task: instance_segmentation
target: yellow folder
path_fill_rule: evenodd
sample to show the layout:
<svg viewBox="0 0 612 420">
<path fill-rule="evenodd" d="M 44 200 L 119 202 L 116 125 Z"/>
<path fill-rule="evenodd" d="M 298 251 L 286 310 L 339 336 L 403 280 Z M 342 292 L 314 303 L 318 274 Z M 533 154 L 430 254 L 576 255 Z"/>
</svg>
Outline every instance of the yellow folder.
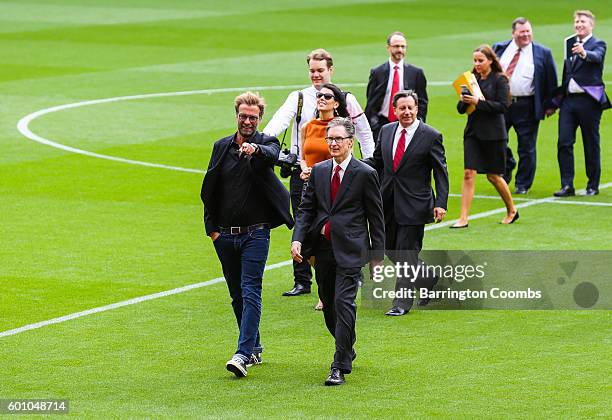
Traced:
<svg viewBox="0 0 612 420">
<path fill-rule="evenodd" d="M 468 71 L 463 73 L 453 82 L 453 86 L 459 96 L 461 96 L 461 92 L 464 85 L 469 90 L 472 96 L 476 96 L 483 101 L 485 99 L 479 86 L 477 80 L 475 76 L 471 71 Z M 475 104 L 470 104 L 467 109 L 466 113 L 471 114 L 475 109 Z"/>
</svg>

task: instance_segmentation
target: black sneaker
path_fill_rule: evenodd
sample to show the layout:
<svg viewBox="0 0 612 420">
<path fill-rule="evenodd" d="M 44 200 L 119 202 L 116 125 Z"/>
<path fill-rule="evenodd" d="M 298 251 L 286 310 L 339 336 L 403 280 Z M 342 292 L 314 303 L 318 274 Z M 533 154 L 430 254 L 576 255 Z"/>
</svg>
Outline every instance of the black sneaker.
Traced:
<svg viewBox="0 0 612 420">
<path fill-rule="evenodd" d="M 254 365 L 262 364 L 262 360 L 261 353 L 254 353 L 253 355 L 252 353 L 249 359 L 246 363 L 246 367 L 251 367 Z"/>
<path fill-rule="evenodd" d="M 247 376 L 247 366 L 244 360 L 240 356 L 236 354 L 226 364 L 226 369 L 234 374 L 238 377 L 243 377 Z"/>
</svg>

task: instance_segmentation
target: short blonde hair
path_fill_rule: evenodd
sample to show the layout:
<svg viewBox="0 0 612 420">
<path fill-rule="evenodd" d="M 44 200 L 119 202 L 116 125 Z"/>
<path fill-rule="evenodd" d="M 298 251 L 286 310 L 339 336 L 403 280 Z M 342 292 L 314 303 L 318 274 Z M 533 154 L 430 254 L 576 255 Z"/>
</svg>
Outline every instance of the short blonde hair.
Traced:
<svg viewBox="0 0 612 420">
<path fill-rule="evenodd" d="M 576 10 L 574 13 L 574 19 L 575 19 L 579 16 L 584 16 L 590 19 L 593 25 L 595 22 L 595 15 L 589 10 Z"/>
<path fill-rule="evenodd" d="M 244 104 L 248 106 L 258 106 L 259 110 L 259 114 L 260 118 L 263 116 L 266 104 L 265 105 L 264 97 L 260 96 L 258 92 L 252 93 L 254 92 L 247 91 L 237 96 L 234 101 L 235 109 L 236 113 L 238 113 L 239 107 L 240 105 Z"/>
</svg>

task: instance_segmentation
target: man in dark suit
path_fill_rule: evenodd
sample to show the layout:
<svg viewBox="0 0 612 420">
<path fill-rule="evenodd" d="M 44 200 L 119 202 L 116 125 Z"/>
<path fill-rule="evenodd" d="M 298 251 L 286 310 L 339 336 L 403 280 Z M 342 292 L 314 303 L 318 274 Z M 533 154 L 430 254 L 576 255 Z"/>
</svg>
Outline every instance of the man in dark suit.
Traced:
<svg viewBox="0 0 612 420">
<path fill-rule="evenodd" d="M 363 160 L 382 173 L 381 190 L 385 215 L 386 249 L 395 251 L 391 259 L 397 259 L 398 255 L 412 265 L 418 264 L 418 254 L 422 248 L 425 224 L 442 220 L 446 213 L 449 185 L 444 148 L 441 134 L 433 128 L 418 119 L 418 96 L 414 91 L 399 91 L 393 98 L 393 105 L 399 121 L 382 126 L 373 157 Z M 391 316 L 400 316 L 408 313 L 413 303 L 410 297 L 393 299 L 393 307 L 385 314 Z M 414 288 L 414 281 L 425 281 L 424 287 L 432 289 L 436 279 L 409 279 L 398 276 L 395 291 L 403 291 Z M 434 195 L 432 187 L 432 174 L 435 181 L 436 194 Z"/>
<path fill-rule="evenodd" d="M 336 118 L 328 124 L 326 138 L 332 158 L 314 166 L 303 198 L 300 205 L 292 240 L 291 251 L 293 260 L 301 262 L 305 256 L 314 256 L 316 279 L 323 309 L 326 326 L 335 339 L 336 349 L 330 373 L 324 385 L 339 385 L 344 383 L 344 374 L 350 373 L 356 355 L 353 348 L 355 342 L 356 298 L 359 283 L 362 278 L 361 269 L 369 259 L 368 250 L 372 251 L 372 260 L 382 261 L 384 249 L 384 220 L 379 181 L 376 171 L 351 156 L 355 130 L 350 118 Z"/>
<path fill-rule="evenodd" d="M 576 195 L 573 183 L 574 175 L 574 165 L 573 148 L 575 141 L 576 128 L 580 127 L 582 134 L 587 179 L 586 196 L 598 195 L 601 171 L 599 126 L 603 110 L 610 108 L 610 102 L 605 92 L 605 87 L 602 77 L 607 43 L 594 37 L 592 33 L 595 19 L 593 13 L 587 10 L 579 10 L 574 13 L 574 23 L 575 35 L 566 40 L 565 54 L 562 83 L 558 91 L 558 100 L 561 102 L 559 120 L 558 157 L 561 181 L 561 189 L 553 194 L 558 197 L 564 197 Z"/>
<path fill-rule="evenodd" d="M 506 127 L 508 131 L 512 126 L 517 134 L 517 151 L 519 159 L 515 182 L 515 194 L 526 194 L 531 187 L 535 176 L 536 168 L 536 143 L 539 124 L 545 117 L 554 114 L 556 108 L 552 103 L 552 98 L 557 86 L 557 77 L 555 64 L 550 49 L 532 41 L 532 30 L 530 22 L 525 17 L 518 17 L 512 23 L 512 40 L 506 41 L 494 44 L 492 48 L 500 59 L 503 68 L 510 80 L 510 90 L 512 97 L 512 103 L 505 115 Z M 503 176 L 508 184 L 512 180 L 512 170 L 516 165 L 511 148 L 507 146 L 506 172 Z"/>
<path fill-rule="evenodd" d="M 204 205 L 204 222 L 206 233 L 212 240 L 224 274 L 232 301 L 233 310 L 240 330 L 237 349 L 234 355 L 226 364 L 226 369 L 240 377 L 247 376 L 247 367 L 261 363 L 262 346 L 260 341 L 259 326 L 261 314 L 261 302 L 262 280 L 269 249 L 270 229 L 285 224 L 290 228 L 294 225 L 289 208 L 289 193 L 274 173 L 273 167 L 280 150 L 280 144 L 276 138 L 258 133 L 256 129 L 263 114 L 265 105 L 262 97 L 247 91 L 235 98 L 235 106 L 238 132 L 215 142 L 201 191 L 201 198 Z"/>
<path fill-rule="evenodd" d="M 418 118 L 425 122 L 427 113 L 428 99 L 426 88 L 427 82 L 422 69 L 404 62 L 406 50 L 406 38 L 402 32 L 393 32 L 387 39 L 387 49 L 390 60 L 371 70 L 367 87 L 367 102 L 365 112 L 370 124 L 374 138 L 377 139 L 381 127 L 387 123 L 397 121 L 392 104 L 393 97 L 399 90 L 412 90 L 416 92 L 419 98 L 418 109 Z"/>
</svg>

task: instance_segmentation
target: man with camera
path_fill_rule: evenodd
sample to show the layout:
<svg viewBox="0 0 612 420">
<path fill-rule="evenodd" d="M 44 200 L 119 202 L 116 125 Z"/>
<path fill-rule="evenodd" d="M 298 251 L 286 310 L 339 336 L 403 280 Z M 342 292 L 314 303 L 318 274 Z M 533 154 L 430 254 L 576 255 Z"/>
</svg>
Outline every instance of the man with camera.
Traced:
<svg viewBox="0 0 612 420">
<path fill-rule="evenodd" d="M 311 52 L 307 57 L 310 78 L 312 85 L 304 89 L 291 92 L 283 104 L 277 111 L 264 129 L 262 133 L 273 136 L 278 136 L 293 123 L 291 131 L 291 142 L 288 152 L 281 151 L 279 160 L 284 162 L 281 167 L 281 176 L 290 177 L 291 206 L 295 218 L 301 200 L 303 185 L 300 175 L 301 170 L 297 158 L 299 154 L 299 137 L 303 125 L 316 117 L 316 94 L 324 83 L 330 83 L 333 72 L 333 59 L 330 53 L 323 49 L 318 49 Z M 361 146 L 361 151 L 364 158 L 371 157 L 374 150 L 374 142 L 368 121 L 362 109 L 354 95 L 347 93 L 346 98 L 347 108 L 356 129 L 356 135 Z M 295 296 L 310 293 L 312 274 L 309 263 L 305 261 L 298 263 L 294 261 L 294 287 L 282 296 Z"/>
</svg>

